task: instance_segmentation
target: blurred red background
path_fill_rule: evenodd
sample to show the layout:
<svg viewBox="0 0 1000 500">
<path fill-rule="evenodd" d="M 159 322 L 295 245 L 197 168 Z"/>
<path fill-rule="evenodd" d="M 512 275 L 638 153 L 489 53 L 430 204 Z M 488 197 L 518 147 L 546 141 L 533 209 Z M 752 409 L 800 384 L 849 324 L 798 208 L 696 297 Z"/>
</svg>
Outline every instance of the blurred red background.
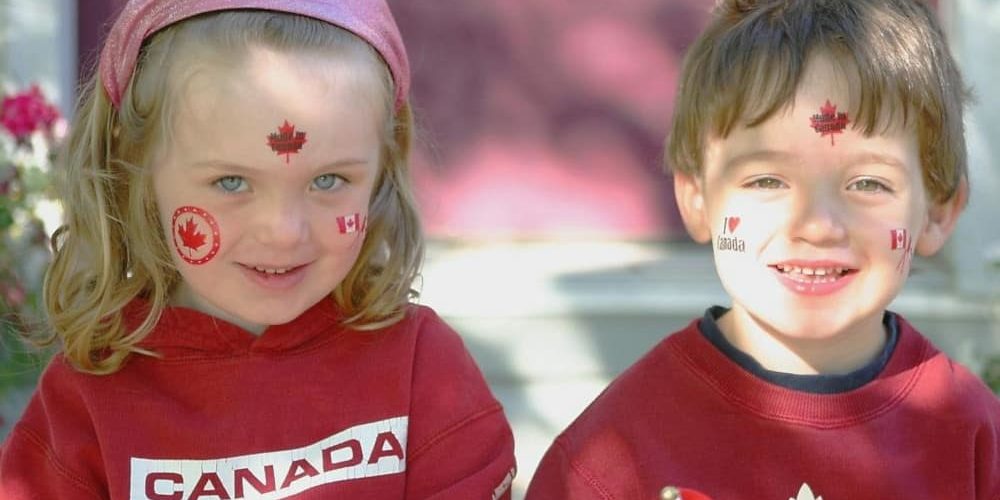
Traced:
<svg viewBox="0 0 1000 500">
<path fill-rule="evenodd" d="M 610 238 L 640 240 L 673 240 L 686 238 L 675 208 L 670 180 L 662 171 L 662 145 L 668 129 L 677 77 L 684 51 L 705 24 L 714 0 L 538 0 L 530 2 L 494 2 L 389 0 L 409 51 L 414 78 L 413 97 L 421 134 L 413 165 L 418 198 L 430 237 L 444 239 Z M 125 2 L 121 0 L 78 0 L 81 68 L 91 68 L 109 21 Z"/>
</svg>

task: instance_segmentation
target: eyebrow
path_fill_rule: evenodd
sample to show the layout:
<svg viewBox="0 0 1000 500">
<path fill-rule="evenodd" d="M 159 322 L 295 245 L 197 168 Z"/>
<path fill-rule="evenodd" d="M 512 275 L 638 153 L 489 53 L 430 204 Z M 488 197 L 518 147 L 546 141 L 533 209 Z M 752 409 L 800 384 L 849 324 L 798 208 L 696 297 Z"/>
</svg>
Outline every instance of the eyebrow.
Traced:
<svg viewBox="0 0 1000 500">
<path fill-rule="evenodd" d="M 243 174 L 260 173 L 264 169 L 250 167 L 235 163 L 219 160 L 205 160 L 203 161 L 197 161 L 190 164 L 191 168 L 208 168 L 230 172 L 235 172 Z M 346 158 L 319 166 L 313 171 L 332 170 L 364 166 L 368 164 L 367 160 L 352 158 Z"/>
<path fill-rule="evenodd" d="M 759 150 L 737 155 L 724 163 L 722 173 L 727 174 L 740 167 L 749 163 L 764 162 L 791 164 L 801 163 L 801 158 L 794 154 L 786 152 L 773 150 Z M 880 164 L 900 169 L 907 170 L 904 162 L 894 156 L 871 152 L 862 152 L 848 157 L 844 165 L 853 166 L 869 164 Z"/>
<path fill-rule="evenodd" d="M 750 163 L 765 162 L 788 163 L 794 163 L 796 160 L 796 156 L 790 153 L 773 150 L 759 150 L 740 154 L 726 161 L 723 165 L 722 173 L 726 174 L 730 173 L 738 168 Z"/>
</svg>

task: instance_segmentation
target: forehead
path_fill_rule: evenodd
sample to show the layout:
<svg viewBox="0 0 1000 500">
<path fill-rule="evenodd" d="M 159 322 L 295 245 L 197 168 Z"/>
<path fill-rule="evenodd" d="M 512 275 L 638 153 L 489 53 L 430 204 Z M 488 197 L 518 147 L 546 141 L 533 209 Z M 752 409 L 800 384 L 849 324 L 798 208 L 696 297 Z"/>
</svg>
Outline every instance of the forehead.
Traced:
<svg viewBox="0 0 1000 500">
<path fill-rule="evenodd" d="M 173 92 L 172 133 L 176 142 L 186 145 L 197 144 L 203 149 L 240 150 L 255 151 L 266 135 L 276 130 L 285 120 L 308 132 L 315 147 L 346 147 L 353 143 L 369 144 L 371 135 L 380 136 L 381 126 L 387 115 L 385 93 L 376 70 L 364 60 L 324 55 L 318 52 L 284 52 L 253 46 L 240 58 L 220 63 L 213 58 L 195 59 L 170 75 Z"/>
<path fill-rule="evenodd" d="M 727 173 L 734 166 L 755 164 L 833 167 L 863 163 L 888 165 L 919 174 L 920 165 L 916 130 L 912 123 L 907 126 L 900 120 L 892 120 L 889 114 L 882 118 L 878 127 L 869 135 L 857 125 L 857 112 L 860 92 L 856 70 L 832 58 L 818 57 L 809 61 L 793 97 L 782 107 L 761 123 L 751 125 L 740 123 L 724 136 L 717 134 L 708 136 L 705 159 L 706 175 Z M 832 118 L 842 120 L 844 126 L 835 128 L 834 134 L 816 128 L 817 122 Z"/>
<path fill-rule="evenodd" d="M 299 115 L 310 115 L 342 109 L 355 105 L 366 105 L 371 113 L 379 111 L 384 92 L 374 67 L 366 61 L 341 55 L 326 55 L 318 51 L 286 52 L 253 45 L 237 58 L 221 61 L 217 58 L 194 58 L 189 64 L 181 64 L 169 77 L 178 97 L 178 112 L 189 112 L 196 119 L 236 104 L 246 111 L 275 108 Z"/>
</svg>

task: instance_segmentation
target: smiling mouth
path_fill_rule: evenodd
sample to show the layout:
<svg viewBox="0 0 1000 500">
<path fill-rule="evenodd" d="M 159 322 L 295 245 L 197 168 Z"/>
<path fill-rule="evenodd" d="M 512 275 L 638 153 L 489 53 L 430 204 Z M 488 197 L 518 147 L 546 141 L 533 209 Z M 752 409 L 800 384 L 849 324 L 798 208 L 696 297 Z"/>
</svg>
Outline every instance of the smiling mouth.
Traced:
<svg viewBox="0 0 1000 500">
<path fill-rule="evenodd" d="M 831 283 L 852 273 L 857 272 L 857 269 L 853 269 L 846 267 L 808 267 L 778 264 L 769 266 L 788 278 L 795 281 L 808 284 Z"/>
<path fill-rule="evenodd" d="M 297 270 L 305 266 L 279 267 L 275 267 L 253 266 L 241 264 L 246 269 L 255 271 L 260 274 L 268 276 L 280 276 Z"/>
</svg>

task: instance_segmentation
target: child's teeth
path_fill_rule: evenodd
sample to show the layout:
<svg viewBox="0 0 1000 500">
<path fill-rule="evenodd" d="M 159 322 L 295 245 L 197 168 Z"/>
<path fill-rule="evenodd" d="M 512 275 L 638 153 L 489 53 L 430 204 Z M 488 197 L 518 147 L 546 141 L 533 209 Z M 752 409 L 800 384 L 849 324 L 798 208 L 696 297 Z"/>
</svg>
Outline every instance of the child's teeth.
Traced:
<svg viewBox="0 0 1000 500">
<path fill-rule="evenodd" d="M 289 271 L 289 268 L 272 269 L 264 268 L 258 266 L 254 266 L 256 271 L 272 275 L 277 274 L 283 274 Z"/>
<path fill-rule="evenodd" d="M 778 270 L 784 273 L 792 275 L 806 276 L 810 277 L 810 282 L 826 282 L 833 281 L 845 273 L 847 269 L 840 267 L 818 268 L 813 268 L 781 265 L 777 265 Z"/>
</svg>

